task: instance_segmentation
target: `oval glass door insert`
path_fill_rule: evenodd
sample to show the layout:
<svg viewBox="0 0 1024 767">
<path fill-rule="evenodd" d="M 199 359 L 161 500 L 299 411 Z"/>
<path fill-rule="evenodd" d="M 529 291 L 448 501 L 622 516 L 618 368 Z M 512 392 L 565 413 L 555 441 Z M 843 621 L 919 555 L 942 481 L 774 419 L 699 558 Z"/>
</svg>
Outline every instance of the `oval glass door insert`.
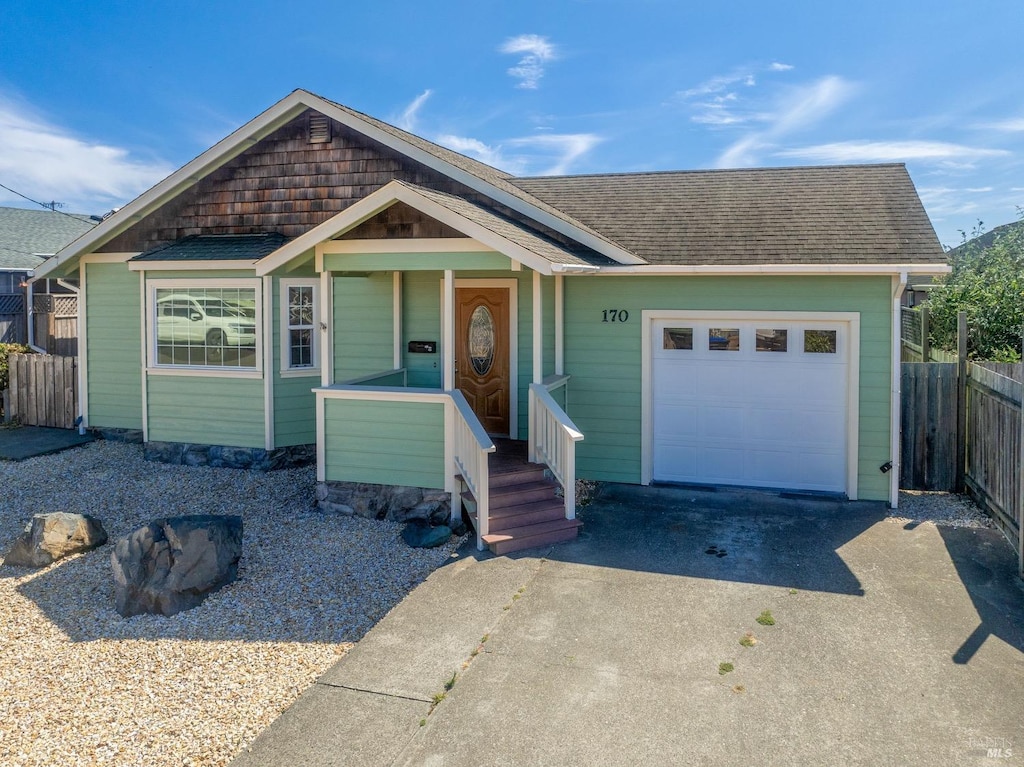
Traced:
<svg viewBox="0 0 1024 767">
<path fill-rule="evenodd" d="M 468 332 L 468 342 L 470 361 L 475 372 L 481 376 L 486 375 L 491 368 L 493 363 L 495 350 L 495 327 L 492 314 L 486 306 L 481 305 L 475 308 L 470 318 Z"/>
</svg>

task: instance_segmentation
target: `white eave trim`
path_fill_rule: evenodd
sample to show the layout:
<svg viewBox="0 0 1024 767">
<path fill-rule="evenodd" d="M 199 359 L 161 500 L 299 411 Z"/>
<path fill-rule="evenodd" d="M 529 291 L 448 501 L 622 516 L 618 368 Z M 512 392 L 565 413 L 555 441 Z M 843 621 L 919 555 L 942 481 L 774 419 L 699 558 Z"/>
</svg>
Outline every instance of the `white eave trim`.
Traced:
<svg viewBox="0 0 1024 767">
<path fill-rule="evenodd" d="M 428 198 L 400 181 L 392 181 L 363 199 L 265 257 L 257 264 L 256 271 L 259 276 L 268 274 L 323 243 L 325 248 L 350 248 L 330 241 L 399 201 L 455 229 L 474 241 L 483 245 L 485 251 L 496 251 L 542 274 L 551 275 L 557 266 L 545 258 Z M 392 253 L 402 240 L 383 240 L 388 244 L 380 246 Z M 433 238 L 427 243 L 436 243 Z"/>
<path fill-rule="evenodd" d="M 130 271 L 192 271 L 235 270 L 239 269 L 248 270 L 253 269 L 259 261 L 250 259 L 231 259 L 229 260 L 179 260 L 157 261 L 128 261 L 128 267 Z"/>
<path fill-rule="evenodd" d="M 293 92 L 254 118 L 84 234 L 39 267 L 39 276 L 44 276 L 79 255 L 93 251 L 220 167 L 307 109 L 314 109 L 363 134 L 515 210 L 568 236 L 621 263 L 644 263 L 641 259 L 599 237 L 592 235 L 514 195 L 494 187 L 491 183 L 460 169 L 388 132 L 384 131 L 312 93 L 300 89 Z"/>
<path fill-rule="evenodd" d="M 661 265 L 635 266 L 602 266 L 598 273 L 603 276 L 612 275 L 752 275 L 763 274 L 812 276 L 817 275 L 882 275 L 905 274 L 942 274 L 949 273 L 951 269 L 948 264 L 897 264 L 760 264 L 738 265 Z"/>
</svg>

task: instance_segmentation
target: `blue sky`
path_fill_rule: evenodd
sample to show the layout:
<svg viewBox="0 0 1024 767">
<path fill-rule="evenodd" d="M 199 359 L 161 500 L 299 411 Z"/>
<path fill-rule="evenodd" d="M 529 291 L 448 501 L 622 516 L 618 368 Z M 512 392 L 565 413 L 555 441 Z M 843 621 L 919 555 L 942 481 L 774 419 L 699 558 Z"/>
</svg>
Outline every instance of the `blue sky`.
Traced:
<svg viewBox="0 0 1024 767">
<path fill-rule="evenodd" d="M 1016 206 L 1024 204 L 1024 69 L 1019 41 L 1024 37 L 1024 8 L 1019 1 L 739 2 L 556 0 L 355 3 L 227 2 L 4 2 L 0 9 L 0 183 L 37 200 L 65 202 L 69 211 L 97 213 L 122 205 L 297 87 L 314 91 L 520 175 L 870 162 L 906 162 L 941 241 L 952 246 L 981 218 L 988 228 L 1017 219 Z M 0 205 L 31 205 L 0 188 Z"/>
</svg>

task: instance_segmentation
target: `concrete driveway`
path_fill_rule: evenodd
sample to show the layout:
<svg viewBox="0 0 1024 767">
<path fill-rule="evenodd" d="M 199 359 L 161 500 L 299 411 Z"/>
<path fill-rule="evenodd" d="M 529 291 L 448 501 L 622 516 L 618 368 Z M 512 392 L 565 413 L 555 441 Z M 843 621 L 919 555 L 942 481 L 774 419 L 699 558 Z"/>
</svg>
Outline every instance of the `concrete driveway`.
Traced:
<svg viewBox="0 0 1024 767">
<path fill-rule="evenodd" d="M 1024 763 L 1024 589 L 1016 576 L 1016 556 L 997 531 L 897 524 L 876 504 L 780 497 L 776 494 L 616 488 L 583 512 L 585 527 L 579 540 L 528 556 L 477 558 L 475 551 L 434 573 L 237 759 L 235 765 L 787 765 L 1009 765 Z M 757 622 L 767 610 L 775 625 Z"/>
</svg>

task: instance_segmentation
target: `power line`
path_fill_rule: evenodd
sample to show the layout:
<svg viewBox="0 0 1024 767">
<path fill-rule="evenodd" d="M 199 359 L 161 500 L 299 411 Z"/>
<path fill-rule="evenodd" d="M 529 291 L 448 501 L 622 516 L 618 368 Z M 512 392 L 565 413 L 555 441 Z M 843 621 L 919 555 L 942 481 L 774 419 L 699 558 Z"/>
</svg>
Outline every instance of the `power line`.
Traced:
<svg viewBox="0 0 1024 767">
<path fill-rule="evenodd" d="M 61 214 L 80 222 L 88 223 L 78 216 L 63 212 L 53 207 L 49 204 L 40 202 L 21 193 L 1 183 L 0 182 L 0 187 L 26 200 L 53 212 Z"/>
</svg>

